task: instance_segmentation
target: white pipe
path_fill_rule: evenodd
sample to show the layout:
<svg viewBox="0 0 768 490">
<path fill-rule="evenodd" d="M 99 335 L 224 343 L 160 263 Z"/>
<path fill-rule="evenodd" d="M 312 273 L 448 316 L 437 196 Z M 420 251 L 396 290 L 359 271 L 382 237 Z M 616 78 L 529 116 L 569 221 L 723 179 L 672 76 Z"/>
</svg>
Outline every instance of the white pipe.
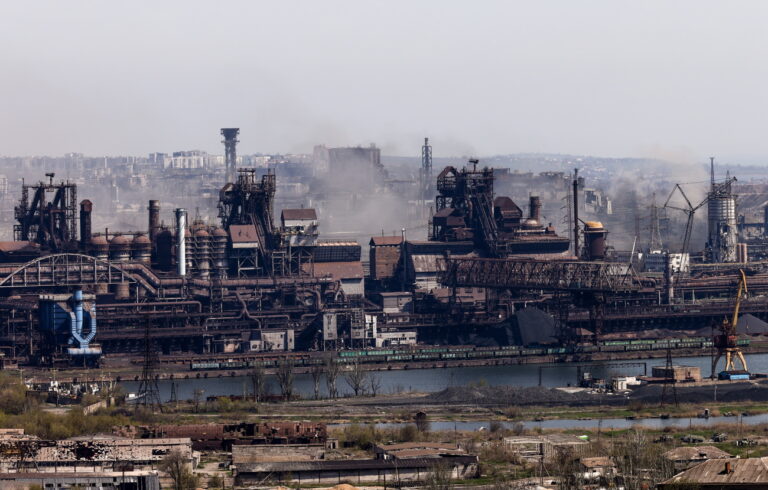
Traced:
<svg viewBox="0 0 768 490">
<path fill-rule="evenodd" d="M 179 276 L 184 277 L 186 274 L 186 246 L 185 242 L 186 220 L 186 210 L 182 208 L 178 208 L 175 212 L 176 213 L 177 227 L 177 272 Z"/>
</svg>

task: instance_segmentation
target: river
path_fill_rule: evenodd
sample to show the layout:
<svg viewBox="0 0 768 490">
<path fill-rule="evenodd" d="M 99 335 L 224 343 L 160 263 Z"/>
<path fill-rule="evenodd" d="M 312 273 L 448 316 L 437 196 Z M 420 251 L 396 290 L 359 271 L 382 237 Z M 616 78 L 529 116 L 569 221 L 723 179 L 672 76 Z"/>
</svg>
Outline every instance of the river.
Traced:
<svg viewBox="0 0 768 490">
<path fill-rule="evenodd" d="M 543 386 L 556 387 L 576 384 L 577 367 L 581 366 L 582 370 L 590 372 L 596 377 L 607 377 L 619 375 L 642 375 L 644 369 L 640 366 L 620 366 L 621 363 L 646 362 L 649 375 L 653 366 L 665 365 L 664 358 L 594 362 L 588 366 L 583 363 L 567 363 L 445 368 L 439 369 L 419 369 L 380 371 L 372 373 L 380 379 L 381 393 L 387 394 L 407 391 L 436 392 L 449 387 L 481 382 L 489 385 L 538 386 L 540 379 Z M 168 400 L 175 382 L 178 399 L 192 399 L 195 389 L 203 390 L 204 396 L 242 395 L 250 393 L 251 385 L 247 376 L 219 376 L 220 372 L 209 372 L 207 377 L 157 381 L 162 401 Z M 675 358 L 673 363 L 701 367 L 702 376 L 710 375 L 711 357 L 707 356 Z M 313 396 L 313 384 L 310 374 L 299 374 L 295 376 L 294 392 L 304 397 Z M 753 373 L 768 373 L 768 354 L 747 355 L 748 366 Z M 340 395 L 347 395 L 353 392 L 341 375 L 337 382 Z M 270 393 L 280 393 L 274 376 L 267 376 Z M 138 382 L 126 381 L 121 383 L 127 392 L 137 392 Z M 320 387 L 323 395 L 327 395 L 324 378 Z"/>
</svg>

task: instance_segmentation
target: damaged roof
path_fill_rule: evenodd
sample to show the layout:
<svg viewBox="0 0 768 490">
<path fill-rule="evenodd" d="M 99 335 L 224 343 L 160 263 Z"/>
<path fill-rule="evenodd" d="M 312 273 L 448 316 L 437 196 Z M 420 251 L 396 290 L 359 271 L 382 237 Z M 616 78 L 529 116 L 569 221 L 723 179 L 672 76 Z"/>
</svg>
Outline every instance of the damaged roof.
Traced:
<svg viewBox="0 0 768 490">
<path fill-rule="evenodd" d="M 296 209 L 283 209 L 281 215 L 282 220 L 317 220 L 317 215 L 315 209 L 311 208 L 300 208 Z"/>
</svg>

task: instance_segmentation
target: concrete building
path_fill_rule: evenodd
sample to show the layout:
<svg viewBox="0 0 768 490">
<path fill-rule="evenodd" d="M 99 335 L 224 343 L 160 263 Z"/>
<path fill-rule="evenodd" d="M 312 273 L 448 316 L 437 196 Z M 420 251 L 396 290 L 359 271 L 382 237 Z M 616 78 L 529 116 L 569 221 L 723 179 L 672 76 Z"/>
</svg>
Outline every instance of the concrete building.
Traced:
<svg viewBox="0 0 768 490">
<path fill-rule="evenodd" d="M 394 278 L 398 269 L 402 265 L 401 254 L 402 244 L 403 240 L 401 236 L 373 236 L 369 243 L 370 276 L 372 280 L 379 281 L 386 281 Z"/>
<path fill-rule="evenodd" d="M 126 489 L 135 490 L 160 490 L 160 478 L 157 471 L 111 471 L 98 473 L 78 472 L 67 472 L 49 473 L 39 472 L 17 473 L 0 473 L 0 488 L 8 490 L 28 490 L 32 488 L 54 489 L 78 489 L 101 490 Z"/>
<path fill-rule="evenodd" d="M 676 470 L 680 471 L 688 469 L 705 461 L 716 459 L 723 459 L 732 458 L 732 455 L 714 446 L 682 446 L 670 450 L 664 453 L 663 456 L 674 463 Z"/>
<path fill-rule="evenodd" d="M 175 451 L 180 452 L 188 463 L 195 467 L 198 457 L 192 450 L 192 444 L 190 438 L 131 439 L 109 436 L 93 436 L 55 441 L 40 440 L 33 436 L 13 436 L 0 439 L 0 471 L 6 472 L 19 469 L 20 464 L 24 468 L 33 468 L 39 472 L 57 472 L 74 470 L 81 468 L 95 472 L 110 471 L 118 464 L 128 464 L 134 467 L 152 467 L 157 464 L 168 454 Z M 24 454 L 23 462 L 18 458 L 21 450 Z"/>
<path fill-rule="evenodd" d="M 362 262 L 358 261 L 352 262 L 317 262 L 312 265 L 315 277 L 327 277 L 340 282 L 345 295 L 364 296 L 364 272 Z"/>
<path fill-rule="evenodd" d="M 236 467 L 246 464 L 268 462 L 293 461 L 312 461 L 325 459 L 327 447 L 326 443 L 316 443 L 312 444 L 291 444 L 269 445 L 232 445 L 232 464 Z"/>
<path fill-rule="evenodd" d="M 374 445 L 374 452 L 377 459 L 392 460 L 399 460 L 411 458 L 438 457 L 446 456 L 467 455 L 466 451 L 460 448 L 455 444 L 451 443 L 435 442 L 407 442 L 405 443 Z"/>
<path fill-rule="evenodd" d="M 524 460 L 531 462 L 539 462 L 543 456 L 544 461 L 552 461 L 557 455 L 559 451 L 567 450 L 575 455 L 584 455 L 589 446 L 589 442 L 573 435 L 565 434 L 546 434 L 548 435 L 515 436 L 507 437 L 503 439 L 505 445 L 509 447 L 519 454 Z"/>
<path fill-rule="evenodd" d="M 652 378 L 671 378 L 677 382 L 697 382 L 702 380 L 700 367 L 690 366 L 676 365 L 671 367 L 671 371 L 664 366 L 652 366 Z"/>
<path fill-rule="evenodd" d="M 345 483 L 363 484 L 361 483 L 395 484 L 399 482 L 414 482 L 423 481 L 431 475 L 437 465 L 444 466 L 452 479 L 465 479 L 478 477 L 478 456 L 455 456 L 400 459 L 328 460 L 279 462 L 245 463 L 234 468 L 236 485 L 245 486 L 289 481 L 298 485 L 319 484 L 331 485 Z"/>
<path fill-rule="evenodd" d="M 378 331 L 375 338 L 375 348 L 395 346 L 416 345 L 417 341 L 417 336 L 416 331 L 392 329 L 384 331 L 382 330 Z"/>
<path fill-rule="evenodd" d="M 283 234 L 288 237 L 290 246 L 312 246 L 316 245 L 318 238 L 318 218 L 315 210 L 310 208 L 301 208 L 299 209 L 283 209 L 281 213 L 281 223 Z"/>
</svg>

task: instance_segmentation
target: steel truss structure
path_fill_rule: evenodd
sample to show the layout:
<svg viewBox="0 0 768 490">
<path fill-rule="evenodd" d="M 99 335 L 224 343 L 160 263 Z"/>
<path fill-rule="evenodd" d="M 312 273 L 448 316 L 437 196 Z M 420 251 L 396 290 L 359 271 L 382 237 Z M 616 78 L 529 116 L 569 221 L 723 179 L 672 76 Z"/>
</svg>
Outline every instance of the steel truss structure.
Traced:
<svg viewBox="0 0 768 490">
<path fill-rule="evenodd" d="M 76 253 L 64 253 L 44 256 L 26 263 L 19 267 L 5 270 L 0 269 L 0 288 L 70 287 L 103 284 L 126 284 L 137 282 L 134 276 L 113 263 L 90 256 Z"/>
<path fill-rule="evenodd" d="M 625 264 L 601 262 L 529 260 L 512 259 L 472 258 L 458 258 L 448 257 L 440 260 L 441 269 L 438 275 L 438 282 L 449 287 L 479 287 L 505 289 L 528 289 L 556 291 L 621 293 L 639 290 L 642 286 Z"/>
</svg>

